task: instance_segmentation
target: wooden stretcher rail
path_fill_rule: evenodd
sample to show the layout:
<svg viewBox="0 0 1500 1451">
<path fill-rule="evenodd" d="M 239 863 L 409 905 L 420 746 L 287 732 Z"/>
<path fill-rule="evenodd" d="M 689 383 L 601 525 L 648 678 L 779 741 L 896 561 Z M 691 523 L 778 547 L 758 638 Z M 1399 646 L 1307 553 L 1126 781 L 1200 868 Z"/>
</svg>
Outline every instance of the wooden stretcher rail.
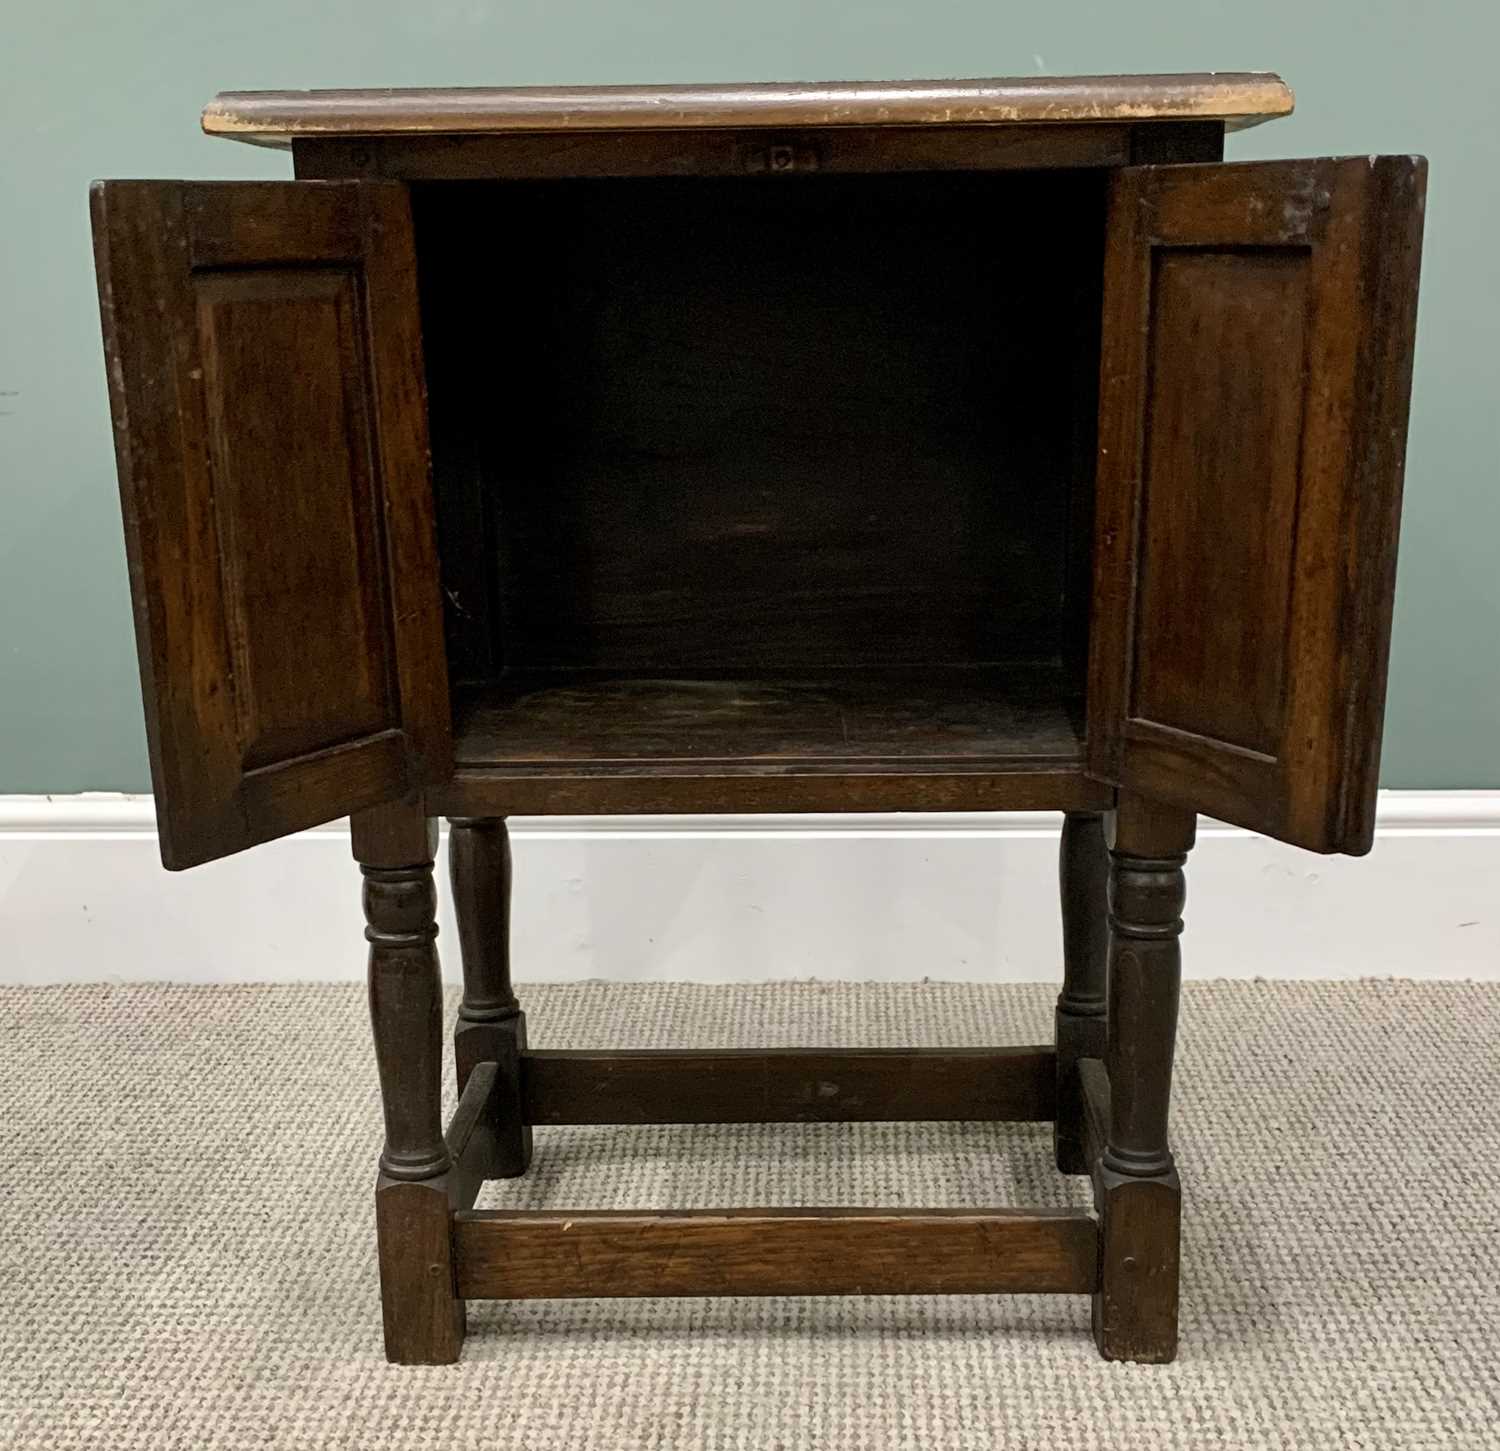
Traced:
<svg viewBox="0 0 1500 1451">
<path fill-rule="evenodd" d="M 1098 1229 L 1094 1218 L 1076 1212 L 1020 1209 L 891 1211 L 841 1208 L 720 1210 L 664 1213 L 464 1211 L 454 1216 L 453 1237 L 458 1294 L 462 1297 L 511 1299 L 710 1295 L 985 1293 L 1092 1293 L 1097 1283 Z"/>
<path fill-rule="evenodd" d="M 901 1121 L 1047 1121 L 1055 1112 L 1055 1050 L 1050 1046 L 959 1049 L 821 1049 L 609 1052 L 529 1051 L 521 1056 L 523 1116 L 531 1125 L 604 1124 Z"/>
<path fill-rule="evenodd" d="M 1098 1058 L 1084 1058 L 1079 1061 L 1078 1071 L 1082 1088 L 1084 1108 L 1084 1145 L 1085 1161 L 1091 1173 L 1103 1153 L 1107 1141 L 1110 1112 L 1110 1084 L 1105 1064 Z"/>
<path fill-rule="evenodd" d="M 495 1101 L 500 1084 L 498 1066 L 493 1062 L 483 1062 L 476 1065 L 470 1074 L 444 1139 L 452 1161 L 448 1176 L 449 1204 L 456 1210 L 471 1208 L 489 1172 L 495 1151 L 497 1119 L 504 1107 Z"/>
</svg>

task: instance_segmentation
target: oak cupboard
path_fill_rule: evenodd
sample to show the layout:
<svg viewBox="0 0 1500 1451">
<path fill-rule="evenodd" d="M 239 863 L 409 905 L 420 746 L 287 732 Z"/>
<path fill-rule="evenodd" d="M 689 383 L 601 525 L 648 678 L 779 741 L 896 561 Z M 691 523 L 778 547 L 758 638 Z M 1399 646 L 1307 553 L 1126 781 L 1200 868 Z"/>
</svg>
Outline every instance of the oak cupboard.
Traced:
<svg viewBox="0 0 1500 1451">
<path fill-rule="evenodd" d="M 1200 811 L 1318 852 L 1364 853 L 1372 842 L 1426 171 L 1412 156 L 1224 163 L 1224 134 L 1289 112 L 1292 96 L 1275 76 L 1221 74 L 979 81 L 221 94 L 203 113 L 208 133 L 292 150 L 294 181 L 102 181 L 92 191 L 99 287 L 162 856 L 181 869 L 349 814 L 369 925 L 370 996 L 387 1131 L 376 1194 L 387 1354 L 407 1363 L 457 1358 L 467 1297 L 1057 1290 L 1092 1295 L 1098 1349 L 1112 1359 L 1169 1360 L 1176 1350 L 1179 1183 L 1166 1137 L 1186 860 Z M 509 814 L 1062 809 L 1063 979 L 1054 1045 L 959 1051 L 560 1052 L 530 1047 L 508 960 Z M 494 1213 L 472 1209 L 482 1180 L 526 1171 L 535 1124 L 878 1119 L 1053 1120 L 1059 1168 L 1093 1176 L 1096 1213 L 822 1210 Z M 446 1134 L 438 1116 L 442 1050 L 433 881 L 437 816 L 448 816 L 465 990 L 455 1037 L 460 1104 Z"/>
</svg>

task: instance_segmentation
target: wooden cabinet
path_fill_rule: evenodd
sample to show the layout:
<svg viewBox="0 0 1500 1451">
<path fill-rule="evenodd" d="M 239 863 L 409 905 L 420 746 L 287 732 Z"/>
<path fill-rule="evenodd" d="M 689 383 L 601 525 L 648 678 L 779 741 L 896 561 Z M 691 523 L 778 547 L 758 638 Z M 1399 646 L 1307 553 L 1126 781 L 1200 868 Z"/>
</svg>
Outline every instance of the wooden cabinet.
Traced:
<svg viewBox="0 0 1500 1451">
<path fill-rule="evenodd" d="M 266 93 L 221 96 L 204 114 L 209 132 L 292 149 L 298 180 L 271 183 L 99 182 L 93 193 L 100 290 L 163 860 L 181 868 L 353 812 L 372 909 L 373 979 L 436 977 L 424 908 L 429 814 L 459 818 L 466 927 L 466 1074 L 496 1065 L 472 1121 L 508 1137 L 504 1162 L 524 1167 L 525 1083 L 540 1080 L 493 936 L 509 878 L 501 818 L 534 813 L 1058 809 L 1072 813 L 1069 976 L 1055 1050 L 1060 1160 L 1085 1152 L 1090 1081 L 1114 1086 L 1090 1169 L 1162 1187 L 1177 914 L 1156 923 L 1201 811 L 1317 851 L 1365 852 L 1372 840 L 1425 180 L 1416 157 L 1224 163 L 1224 132 L 1291 109 L 1276 77 L 1223 75 L 864 85 Z M 407 1060 L 378 1008 L 391 1167 L 409 1228 L 412 1189 L 448 1173 L 426 1058 Z M 1143 1359 L 1166 1341 L 1117 1295 L 1100 1346 Z M 387 1334 L 407 1359 L 411 1286 L 387 1265 Z M 1104 813 L 1116 811 L 1114 940 L 1103 931 Z M 1108 952 L 1157 964 L 1147 975 L 1102 982 Z M 1166 1044 L 1152 1065 L 1105 1030 Z M 1102 1207 L 1133 1191 L 1099 1181 Z M 768 1232 L 822 1243 L 805 1225 Z"/>
</svg>

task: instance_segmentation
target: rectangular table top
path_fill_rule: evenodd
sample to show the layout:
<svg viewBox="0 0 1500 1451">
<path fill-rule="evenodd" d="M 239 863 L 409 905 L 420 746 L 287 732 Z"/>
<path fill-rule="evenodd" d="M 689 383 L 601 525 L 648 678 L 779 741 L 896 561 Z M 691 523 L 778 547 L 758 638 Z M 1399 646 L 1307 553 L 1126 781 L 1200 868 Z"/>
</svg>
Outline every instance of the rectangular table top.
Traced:
<svg viewBox="0 0 1500 1451">
<path fill-rule="evenodd" d="M 224 92 L 205 106 L 201 122 L 207 134 L 284 148 L 298 137 L 670 130 L 696 128 L 993 125 L 1215 120 L 1237 130 L 1292 112 L 1293 93 L 1275 73 L 1223 73 L 1160 75 L 761 83 L 483 88 L 424 88 Z"/>
</svg>

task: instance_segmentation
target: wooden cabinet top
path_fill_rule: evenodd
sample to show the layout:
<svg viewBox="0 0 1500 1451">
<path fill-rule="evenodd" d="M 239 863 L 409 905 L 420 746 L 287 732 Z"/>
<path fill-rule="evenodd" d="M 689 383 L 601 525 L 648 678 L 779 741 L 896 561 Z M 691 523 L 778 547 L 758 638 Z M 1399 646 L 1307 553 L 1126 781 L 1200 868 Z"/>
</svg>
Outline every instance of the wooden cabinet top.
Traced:
<svg viewBox="0 0 1500 1451">
<path fill-rule="evenodd" d="M 694 128 L 1045 124 L 1190 120 L 1220 121 L 1235 130 L 1291 113 L 1293 93 L 1275 73 L 1224 73 L 1157 75 L 643 86 L 373 89 L 225 92 L 206 105 L 201 122 L 206 133 L 262 145 L 288 146 L 294 137 L 670 130 Z"/>
</svg>

